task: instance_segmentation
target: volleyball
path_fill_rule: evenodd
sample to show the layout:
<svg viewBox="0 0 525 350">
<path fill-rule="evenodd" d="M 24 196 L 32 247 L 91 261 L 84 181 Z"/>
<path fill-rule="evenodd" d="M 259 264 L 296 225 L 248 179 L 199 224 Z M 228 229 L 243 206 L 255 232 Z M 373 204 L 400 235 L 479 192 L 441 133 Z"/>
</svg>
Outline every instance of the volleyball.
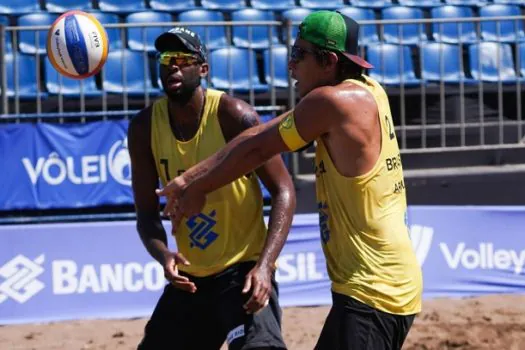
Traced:
<svg viewBox="0 0 525 350">
<path fill-rule="evenodd" d="M 75 79 L 84 79 L 98 73 L 106 61 L 108 52 L 108 38 L 105 30 L 99 21 L 92 15 L 82 11 L 76 10 L 72 10 L 63 14 L 53 22 L 47 36 L 47 56 L 54 68 L 61 74 L 67 77 Z"/>
</svg>

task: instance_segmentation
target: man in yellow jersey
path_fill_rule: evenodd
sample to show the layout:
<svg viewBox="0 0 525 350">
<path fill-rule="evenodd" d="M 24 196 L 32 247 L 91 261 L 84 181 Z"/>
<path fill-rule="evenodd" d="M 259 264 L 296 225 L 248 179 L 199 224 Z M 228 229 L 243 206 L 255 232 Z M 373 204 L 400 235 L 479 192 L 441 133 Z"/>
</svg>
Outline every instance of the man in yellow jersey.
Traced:
<svg viewBox="0 0 525 350">
<path fill-rule="evenodd" d="M 335 11 L 318 11 L 307 16 L 300 26 L 298 36 L 292 48 L 289 66 L 301 99 L 294 110 L 286 113 L 268 124 L 257 126 L 242 133 L 216 154 L 174 179 L 157 194 L 169 196 L 164 213 L 171 215 L 175 225 L 184 217 L 199 212 L 205 195 L 249 171 L 279 152 L 296 150 L 313 141 L 317 143 L 315 165 L 316 185 L 322 244 L 332 285 L 333 304 L 315 349 L 400 349 L 416 314 L 421 310 L 422 274 L 411 245 L 405 219 L 407 205 L 400 153 L 394 129 L 387 95 L 378 83 L 362 73 L 373 66 L 358 56 L 358 23 Z"/>
<path fill-rule="evenodd" d="M 218 350 L 226 340 L 230 349 L 286 349 L 281 333 L 281 314 L 274 275 L 275 263 L 288 234 L 295 206 L 295 194 L 292 181 L 280 155 L 271 157 L 253 172 L 238 175 L 232 182 L 208 194 L 199 212 L 187 218 L 172 231 L 177 243 L 178 253 L 168 250 L 166 236 L 159 213 L 159 201 L 155 193 L 159 179 L 164 186 L 171 179 L 213 154 L 242 131 L 260 123 L 258 115 L 247 103 L 216 90 L 201 88 L 201 79 L 207 75 L 208 69 L 206 50 L 198 35 L 188 28 L 177 27 L 157 37 L 155 44 L 158 54 L 160 78 L 166 95 L 138 113 L 130 123 L 128 139 L 132 168 L 132 180 L 137 216 L 137 228 L 146 249 L 164 268 L 166 278 L 171 282 L 166 287 L 145 329 L 145 335 L 138 348 L 142 350 L 177 349 Z M 268 230 L 264 222 L 262 193 L 258 181 L 258 176 L 270 192 L 272 199 Z"/>
</svg>

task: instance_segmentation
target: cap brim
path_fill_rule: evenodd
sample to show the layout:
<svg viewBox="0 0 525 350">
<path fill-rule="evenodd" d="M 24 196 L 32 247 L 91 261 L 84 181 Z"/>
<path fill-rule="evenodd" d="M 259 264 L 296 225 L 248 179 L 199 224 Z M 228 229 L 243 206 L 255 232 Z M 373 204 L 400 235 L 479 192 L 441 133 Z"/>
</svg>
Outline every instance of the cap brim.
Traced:
<svg viewBox="0 0 525 350">
<path fill-rule="evenodd" d="M 359 56 L 343 52 L 342 54 L 350 60 L 363 68 L 368 69 L 374 68 L 375 67 Z"/>
</svg>

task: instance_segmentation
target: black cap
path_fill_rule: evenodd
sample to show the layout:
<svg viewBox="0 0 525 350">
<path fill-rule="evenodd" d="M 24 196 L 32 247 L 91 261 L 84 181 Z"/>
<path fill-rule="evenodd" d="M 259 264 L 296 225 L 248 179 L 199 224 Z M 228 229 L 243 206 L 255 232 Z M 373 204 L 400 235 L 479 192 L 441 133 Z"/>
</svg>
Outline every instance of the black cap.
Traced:
<svg viewBox="0 0 525 350">
<path fill-rule="evenodd" d="M 181 46 L 193 53 L 197 54 L 200 59 L 204 62 L 207 61 L 207 57 L 205 45 L 202 42 L 198 34 L 191 30 L 185 27 L 178 26 L 173 28 L 167 32 L 162 33 L 155 41 L 155 47 L 159 52 L 181 50 Z"/>
</svg>

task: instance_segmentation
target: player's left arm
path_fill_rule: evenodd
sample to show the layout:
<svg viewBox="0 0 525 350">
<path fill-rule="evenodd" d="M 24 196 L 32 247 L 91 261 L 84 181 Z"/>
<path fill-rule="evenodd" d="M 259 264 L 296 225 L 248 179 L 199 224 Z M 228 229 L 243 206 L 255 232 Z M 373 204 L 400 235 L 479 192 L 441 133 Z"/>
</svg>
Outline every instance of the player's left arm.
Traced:
<svg viewBox="0 0 525 350">
<path fill-rule="evenodd" d="M 254 312 L 263 307 L 271 291 L 271 278 L 275 265 L 276 260 L 283 247 L 289 232 L 296 204 L 295 189 L 290 175 L 280 155 L 279 154 L 272 157 L 255 170 L 260 179 L 271 195 L 271 207 L 266 241 L 256 266 L 247 277 L 244 292 L 252 291 L 250 300 L 246 304 L 247 310 Z M 223 94 L 219 108 L 219 112 L 223 134 L 228 142 L 245 130 L 260 124 L 260 118 L 254 109 L 245 102 Z"/>
<path fill-rule="evenodd" d="M 268 233 L 268 238 L 265 247 L 259 261 L 259 265 L 273 266 L 281 250 L 288 233 L 291 223 L 296 203 L 295 191 L 292 179 L 279 153 L 273 156 L 256 169 L 255 171 L 271 195 L 272 205 L 269 218 Z M 254 109 L 249 105 L 243 101 L 227 96 L 223 96 L 219 109 L 219 113 L 228 117 L 221 119 L 225 121 L 223 124 L 223 132 L 227 141 L 230 141 L 245 130 L 261 124 L 260 118 Z"/>
</svg>

